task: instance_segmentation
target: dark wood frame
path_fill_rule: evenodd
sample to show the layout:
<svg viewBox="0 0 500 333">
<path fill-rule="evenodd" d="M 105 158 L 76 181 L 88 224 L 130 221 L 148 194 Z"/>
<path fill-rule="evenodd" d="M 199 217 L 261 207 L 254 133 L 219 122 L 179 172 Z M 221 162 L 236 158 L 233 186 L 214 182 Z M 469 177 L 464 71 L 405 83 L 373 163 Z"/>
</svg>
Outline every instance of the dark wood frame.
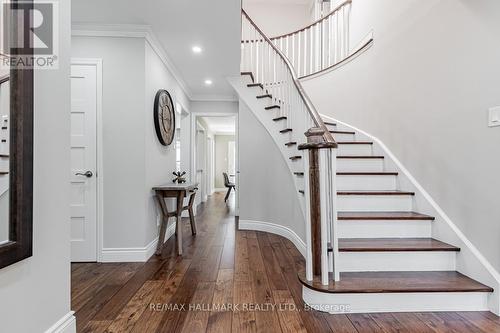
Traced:
<svg viewBox="0 0 500 333">
<path fill-rule="evenodd" d="M 175 136 L 176 127 L 176 123 L 175 116 L 176 118 L 175 110 L 175 106 L 171 97 L 168 91 L 164 89 L 160 89 L 156 94 L 154 102 L 154 110 L 153 110 L 155 130 L 159 140 L 162 145 L 167 146 L 172 143 Z M 172 106 L 172 124 L 173 130 L 172 134 L 170 138 L 168 138 L 168 142 L 164 140 L 161 130 L 160 126 L 164 126 L 160 122 L 158 116 L 158 112 L 159 100 L 162 94 L 166 93 L 169 99 Z"/>
<path fill-rule="evenodd" d="M 9 241 L 0 247 L 0 268 L 10 265 L 32 256 L 33 224 L 33 106 L 34 85 L 33 80 L 33 69 L 11 69 L 10 74 L 10 156 L 10 168 L 9 172 L 10 182 L 9 192 L 10 197 L 9 218 Z M 22 2 L 25 9 L 29 1 L 28 6 L 33 6 L 32 0 Z M 13 23 L 14 34 L 20 27 Z M 16 56 L 17 52 L 13 49 L 12 56 Z M 24 49 L 23 55 L 27 55 Z"/>
</svg>

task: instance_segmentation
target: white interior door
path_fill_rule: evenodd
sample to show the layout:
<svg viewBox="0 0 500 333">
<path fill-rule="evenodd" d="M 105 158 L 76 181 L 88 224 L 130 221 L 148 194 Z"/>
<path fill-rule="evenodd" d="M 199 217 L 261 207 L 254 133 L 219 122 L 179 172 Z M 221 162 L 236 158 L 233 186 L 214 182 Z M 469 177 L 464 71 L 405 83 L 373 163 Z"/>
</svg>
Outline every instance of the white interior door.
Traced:
<svg viewBox="0 0 500 333">
<path fill-rule="evenodd" d="M 96 119 L 97 107 L 97 67 L 93 65 L 72 64 L 71 69 L 71 167 L 70 173 L 71 193 L 71 216 L 70 220 L 71 228 L 71 258 L 72 262 L 85 261 L 97 261 L 97 183 L 96 179 L 97 159 Z"/>
</svg>

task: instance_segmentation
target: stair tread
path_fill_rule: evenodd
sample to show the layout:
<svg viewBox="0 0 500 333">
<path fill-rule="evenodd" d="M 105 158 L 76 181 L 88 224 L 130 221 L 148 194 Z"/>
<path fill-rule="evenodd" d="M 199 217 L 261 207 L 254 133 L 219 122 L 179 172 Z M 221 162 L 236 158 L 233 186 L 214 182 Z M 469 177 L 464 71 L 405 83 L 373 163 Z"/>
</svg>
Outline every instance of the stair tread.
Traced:
<svg viewBox="0 0 500 333">
<path fill-rule="evenodd" d="M 265 110 L 278 109 L 281 107 L 278 105 L 273 105 L 265 107 Z"/>
<path fill-rule="evenodd" d="M 273 118 L 273 121 L 278 121 L 285 120 L 288 118 L 285 116 L 280 116 L 282 117 Z"/>
<path fill-rule="evenodd" d="M 410 251 L 461 251 L 458 247 L 442 242 L 432 238 L 339 238 L 339 252 L 377 252 Z"/>
<path fill-rule="evenodd" d="M 0 158 L 8 158 L 9 156 L 10 155 L 4 154 L 0 154 Z"/>
<path fill-rule="evenodd" d="M 301 156 L 297 156 L 299 155 L 295 156 L 291 156 L 290 159 L 293 160 L 300 159 L 303 157 Z"/>
<path fill-rule="evenodd" d="M 263 84 L 259 83 L 250 83 L 252 84 L 247 84 L 247 87 L 261 87 L 263 90 Z"/>
<path fill-rule="evenodd" d="M 8 175 L 9 173 L 10 172 L 0 171 L 0 175 Z"/>
<path fill-rule="evenodd" d="M 296 142 L 289 142 L 284 145 L 289 146 L 295 145 L 298 143 Z"/>
<path fill-rule="evenodd" d="M 315 277 L 313 281 L 307 281 L 303 272 L 299 273 L 299 278 L 302 284 L 310 288 L 321 292 L 334 293 L 407 293 L 430 292 L 493 292 L 493 289 L 456 271 L 437 271 L 389 272 L 346 272 L 340 273 L 340 281 L 335 281 L 331 278 L 328 286 L 322 285 L 319 277 Z"/>
<path fill-rule="evenodd" d="M 383 159 L 386 157 L 379 155 L 374 155 L 376 156 L 370 155 L 340 155 L 336 157 L 339 159 Z"/>
<path fill-rule="evenodd" d="M 294 172 L 294 175 L 299 176 L 304 176 L 304 172 Z"/>
<path fill-rule="evenodd" d="M 346 211 L 342 212 L 338 212 L 338 219 L 341 220 L 434 220 L 435 218 L 431 216 L 414 212 L 406 212 L 408 211 L 400 212 L 349 212 Z"/>
<path fill-rule="evenodd" d="M 355 132 L 353 131 L 345 131 L 333 130 L 328 131 L 331 133 L 338 134 L 353 134 L 354 136 Z"/>
<path fill-rule="evenodd" d="M 283 133 L 291 132 L 293 130 L 289 128 L 281 130 L 280 129 L 280 133 L 284 134 Z"/>
<path fill-rule="evenodd" d="M 254 77 L 252 72 L 241 72 L 242 77 L 244 75 L 249 75 L 251 78 L 252 82 L 254 82 Z"/>
<path fill-rule="evenodd" d="M 357 176 L 355 175 L 362 176 L 369 176 L 367 175 L 374 176 L 378 175 L 385 176 L 397 176 L 398 174 L 398 172 L 337 172 L 337 175 L 342 176 Z"/>
<path fill-rule="evenodd" d="M 410 195 L 412 196 L 416 194 L 413 192 L 404 191 L 400 191 L 396 190 L 397 191 L 376 190 L 363 191 L 357 190 L 347 191 L 349 190 L 342 190 L 337 192 L 338 195 Z"/>
<path fill-rule="evenodd" d="M 337 124 L 332 122 L 325 122 L 324 120 L 324 124 L 328 126 L 337 126 Z"/>
<path fill-rule="evenodd" d="M 260 95 L 256 96 L 257 99 L 268 98 L 272 98 L 272 95 L 270 94 L 263 94 L 265 95 Z"/>
</svg>

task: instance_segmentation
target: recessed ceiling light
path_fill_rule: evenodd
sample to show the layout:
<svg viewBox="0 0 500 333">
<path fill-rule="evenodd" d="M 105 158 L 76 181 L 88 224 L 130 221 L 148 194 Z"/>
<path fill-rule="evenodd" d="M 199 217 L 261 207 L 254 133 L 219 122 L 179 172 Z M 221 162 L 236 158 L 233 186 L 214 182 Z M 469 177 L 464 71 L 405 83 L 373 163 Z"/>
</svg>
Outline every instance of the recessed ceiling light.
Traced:
<svg viewBox="0 0 500 333">
<path fill-rule="evenodd" d="M 202 52 L 202 48 L 199 46 L 193 46 L 192 49 L 193 53 L 198 54 Z"/>
<path fill-rule="evenodd" d="M 206 79 L 205 81 L 205 85 L 207 85 L 208 86 L 213 84 L 213 81 L 209 79 Z"/>
</svg>

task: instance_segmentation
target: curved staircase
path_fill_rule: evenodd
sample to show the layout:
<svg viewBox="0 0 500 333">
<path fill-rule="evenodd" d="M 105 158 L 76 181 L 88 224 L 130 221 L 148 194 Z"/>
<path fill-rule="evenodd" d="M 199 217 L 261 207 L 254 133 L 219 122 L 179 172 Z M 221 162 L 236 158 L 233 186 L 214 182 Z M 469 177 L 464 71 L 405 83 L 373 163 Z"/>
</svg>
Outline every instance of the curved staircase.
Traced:
<svg viewBox="0 0 500 333">
<path fill-rule="evenodd" d="M 295 69 L 269 65 L 281 57 L 284 64 L 289 64 L 285 56 L 270 45 L 269 40 L 243 11 L 243 34 L 250 28 L 254 29 L 252 37 L 243 36 L 241 84 L 233 84 L 239 95 L 266 128 L 280 148 L 294 178 L 298 194 L 303 198 L 305 223 L 314 224 L 314 216 L 309 217 L 313 205 L 328 205 L 330 216 L 333 212 L 336 216 L 326 220 L 321 216 L 321 241 L 328 246 L 317 245 L 318 252 L 314 253 L 314 225 L 307 234 L 308 254 L 305 259 L 309 267 L 298 276 L 303 285 L 303 298 L 306 303 L 319 310 L 332 313 L 347 312 L 459 311 L 477 311 L 489 309 L 488 301 L 493 289 L 456 271 L 460 248 L 432 238 L 432 225 L 435 218 L 418 211 L 414 192 L 405 190 L 398 171 L 391 169 L 383 150 L 368 138 L 345 125 L 339 125 L 326 119 L 316 123 L 308 119 L 303 123 L 290 120 L 308 116 L 303 105 L 294 105 L 287 97 L 294 86 L 289 82 L 295 75 L 282 80 L 279 74 L 289 69 L 293 74 Z M 321 190 L 321 203 L 313 200 L 313 174 L 310 168 L 311 153 L 301 148 L 307 139 L 303 134 L 306 128 L 305 123 L 314 128 L 326 129 L 338 149 L 332 148 L 333 163 L 329 164 L 334 170 L 320 170 L 331 173 L 325 176 L 334 184 L 334 196 L 323 196 L 324 185 Z M 306 95 L 299 85 L 295 84 L 295 94 Z M 248 59 L 248 47 L 251 55 L 256 52 L 255 59 Z M 330 198 L 325 204 L 324 198 Z M 301 97 L 308 101 L 307 96 Z"/>
</svg>

